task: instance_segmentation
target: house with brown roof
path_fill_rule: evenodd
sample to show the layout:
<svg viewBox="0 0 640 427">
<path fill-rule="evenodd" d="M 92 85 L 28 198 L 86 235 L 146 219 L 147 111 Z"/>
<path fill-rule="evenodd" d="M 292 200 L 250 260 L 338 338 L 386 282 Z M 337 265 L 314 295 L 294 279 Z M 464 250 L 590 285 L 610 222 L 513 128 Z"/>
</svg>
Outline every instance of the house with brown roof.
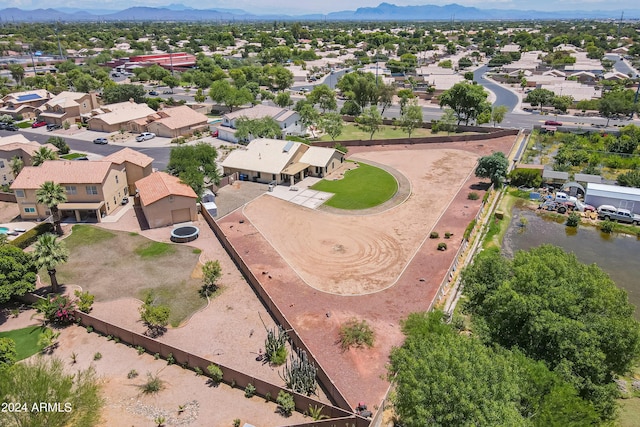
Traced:
<svg viewBox="0 0 640 427">
<path fill-rule="evenodd" d="M 47 90 L 39 89 L 40 90 L 25 91 L 21 92 L 11 93 L 2 98 L 0 102 L 0 115 L 9 115 L 15 119 L 19 116 L 21 116 L 26 119 L 29 118 L 35 118 L 37 114 L 36 110 L 42 105 L 49 100 L 52 96 Z"/>
<path fill-rule="evenodd" d="M 197 196 L 191 187 L 181 182 L 179 178 L 163 172 L 155 172 L 150 175 L 136 182 L 136 196 L 148 223 L 151 228 L 157 228 L 184 222 L 197 221 Z"/>
<path fill-rule="evenodd" d="M 258 104 L 253 107 L 228 113 L 223 115 L 221 126 L 218 127 L 218 138 L 227 141 L 237 143 L 238 139 L 235 137 L 236 125 L 237 120 L 242 117 L 252 120 L 257 119 L 261 119 L 267 117 L 271 117 L 278 123 L 283 135 L 304 133 L 306 129 L 301 123 L 299 114 L 295 111 L 279 107 Z"/>
<path fill-rule="evenodd" d="M 131 123 L 135 121 L 155 114 L 156 112 L 145 104 L 138 104 L 132 101 L 126 101 L 124 102 L 105 105 L 91 111 L 91 117 L 87 120 L 88 129 L 96 131 L 109 132 L 109 133 L 124 130 L 134 130 Z"/>
<path fill-rule="evenodd" d="M 207 116 L 194 110 L 188 106 L 181 106 L 165 108 L 151 115 L 132 121 L 130 129 L 135 132 L 152 132 L 159 136 L 171 138 L 192 134 L 196 131 L 201 131 L 208 130 L 208 120 Z"/>
<path fill-rule="evenodd" d="M 53 160 L 44 162 L 41 166 L 26 166 L 16 178 L 10 188 L 14 191 L 22 219 L 46 219 L 50 214 L 48 207 L 37 203 L 36 192 L 44 182 L 52 181 L 62 186 L 66 190 L 67 202 L 58 205 L 62 218 L 72 216 L 77 222 L 94 220 L 100 222 L 102 216 L 111 214 L 120 204 L 123 198 L 129 196 L 125 167 L 109 161 L 78 161 Z"/>
<path fill-rule="evenodd" d="M 23 134 L 15 134 L 5 137 L 0 137 L 0 184 L 9 184 L 13 182 L 15 177 L 11 168 L 11 161 L 16 157 L 22 160 L 24 166 L 31 166 L 34 153 L 43 146 L 37 142 L 28 140 Z M 58 148 L 50 144 L 44 144 L 44 146 L 55 152 L 59 152 Z"/>
<path fill-rule="evenodd" d="M 126 172 L 126 179 L 128 183 L 129 190 L 129 194 L 134 194 L 136 189 L 135 182 L 149 175 L 153 172 L 153 165 L 152 167 L 153 158 L 130 148 L 125 148 L 103 158 L 102 161 L 108 161 L 124 167 Z"/>
<path fill-rule="evenodd" d="M 95 92 L 87 93 L 67 91 L 63 91 L 43 104 L 37 109 L 37 113 L 40 119 L 45 121 L 49 124 L 54 124 L 62 126 L 66 123 L 70 124 L 81 121 L 90 116 L 91 111 L 99 107 L 97 95 Z"/>
</svg>

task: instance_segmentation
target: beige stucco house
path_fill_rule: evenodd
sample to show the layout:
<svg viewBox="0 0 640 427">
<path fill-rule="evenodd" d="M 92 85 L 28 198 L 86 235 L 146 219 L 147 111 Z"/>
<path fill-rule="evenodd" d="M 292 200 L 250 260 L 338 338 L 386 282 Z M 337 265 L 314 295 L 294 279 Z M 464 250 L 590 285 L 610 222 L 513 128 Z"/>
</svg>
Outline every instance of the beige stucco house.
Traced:
<svg viewBox="0 0 640 427">
<path fill-rule="evenodd" d="M 62 126 L 66 123 L 70 124 L 81 121 L 90 116 L 91 111 L 99 107 L 99 103 L 95 92 L 87 93 L 67 91 L 63 91 L 39 107 L 37 111 L 39 118 L 50 124 L 54 124 Z"/>
<path fill-rule="evenodd" d="M 221 164 L 225 175 L 239 174 L 240 179 L 267 183 L 274 182 L 278 184 L 285 183 L 293 184 L 309 176 L 323 177 L 337 169 L 344 161 L 344 154 L 332 148 L 314 147 L 299 142 L 269 139 L 255 139 L 245 147 L 233 150 Z"/>
<path fill-rule="evenodd" d="M 71 216 L 77 221 L 100 220 L 103 215 L 109 215 L 119 206 L 123 198 L 129 195 L 125 167 L 108 161 L 75 161 L 54 160 L 46 161 L 38 167 L 30 166 L 25 167 L 16 178 L 10 188 L 14 191 L 20 211 L 21 217 L 26 220 L 47 218 L 50 214 L 48 207 L 37 203 L 36 194 L 37 189 L 46 181 L 52 181 L 61 185 L 65 190 L 68 202 L 58 205 L 62 217 Z"/>
<path fill-rule="evenodd" d="M 136 189 L 135 183 L 139 180 L 150 175 L 153 171 L 153 165 L 152 167 L 153 158 L 130 148 L 125 148 L 105 157 L 101 160 L 110 162 L 124 167 L 126 172 L 126 177 L 128 184 L 129 194 L 134 194 Z"/>
<path fill-rule="evenodd" d="M 22 160 L 24 166 L 31 166 L 33 154 L 43 146 L 37 142 L 28 140 L 23 134 L 15 134 L 5 137 L 0 137 L 0 184 L 9 184 L 13 182 L 15 177 L 11 168 L 11 161 L 16 157 Z M 55 152 L 59 152 L 58 148 L 49 143 L 43 145 Z"/>
<path fill-rule="evenodd" d="M 136 132 L 142 132 L 146 131 L 155 133 L 158 136 L 172 138 L 192 134 L 196 131 L 203 131 L 208 130 L 208 118 L 207 116 L 192 109 L 188 106 L 179 106 L 175 107 L 165 108 L 150 116 L 136 120 L 132 124 L 132 130 Z"/>
<path fill-rule="evenodd" d="M 25 91 L 21 92 L 11 93 L 2 98 L 0 102 L 0 115 L 10 115 L 15 119 L 20 115 L 25 119 L 37 117 L 37 109 L 51 98 L 52 96 L 47 90 L 39 89 L 40 90 Z"/>
<path fill-rule="evenodd" d="M 163 172 L 155 172 L 150 175 L 140 180 L 135 183 L 137 189 L 136 197 L 139 197 L 139 201 L 150 228 L 156 228 L 184 222 L 193 221 L 197 221 L 197 208 L 196 204 L 197 196 L 191 187 L 181 182 L 179 178 L 173 176 Z"/>
<path fill-rule="evenodd" d="M 122 130 L 133 130 L 130 123 L 135 121 L 155 114 L 156 112 L 145 104 L 140 104 L 130 101 L 105 105 L 92 111 L 87 123 L 90 130 L 106 132 L 114 132 Z"/>
</svg>

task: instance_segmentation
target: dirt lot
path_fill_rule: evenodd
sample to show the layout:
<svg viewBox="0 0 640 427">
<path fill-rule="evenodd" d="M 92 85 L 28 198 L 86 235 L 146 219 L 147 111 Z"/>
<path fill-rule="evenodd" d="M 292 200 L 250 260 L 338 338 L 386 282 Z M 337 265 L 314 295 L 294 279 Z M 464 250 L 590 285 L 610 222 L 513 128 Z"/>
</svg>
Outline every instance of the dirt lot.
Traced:
<svg viewBox="0 0 640 427">
<path fill-rule="evenodd" d="M 19 221 L 19 209 L 17 203 L 3 202 L 0 201 L 0 224 L 8 223 L 14 221 Z"/>
<path fill-rule="evenodd" d="M 237 211 L 218 221 L 221 227 L 259 279 L 273 301 L 291 322 L 310 348 L 312 353 L 352 405 L 362 400 L 371 406 L 381 401 L 388 387 L 384 375 L 389 353 L 393 346 L 401 344 L 403 338 L 398 324 L 410 313 L 429 309 L 461 243 L 461 238 L 465 228 L 478 212 L 482 200 L 471 201 L 466 198 L 470 191 L 477 191 L 482 199 L 484 182 L 473 176 L 474 161 L 478 157 L 496 151 L 508 152 L 515 141 L 515 136 L 485 141 L 404 146 L 352 147 L 351 155 L 390 165 L 408 177 L 412 186 L 412 194 L 406 202 L 385 213 L 367 217 L 352 218 L 344 215 L 335 218 L 329 213 L 312 211 L 280 204 L 262 197 L 247 206 L 245 212 Z M 376 333 L 374 349 L 341 351 L 337 342 L 339 328 L 347 319 L 354 318 L 367 320 Z M 347 263 L 342 263 L 340 249 L 344 251 L 355 265 L 353 271 Z M 440 232 L 440 239 L 428 239 L 430 229 Z M 448 251 L 436 251 L 438 242 L 447 242 Z M 374 233 L 383 240 L 383 245 L 368 237 L 367 233 Z M 444 241 L 443 236 L 446 231 L 453 233 L 453 238 Z M 330 288 L 323 288 L 322 279 L 329 281 Z M 330 258 L 334 263 L 328 263 L 322 258 Z M 377 263 L 383 263 L 385 268 L 378 268 Z M 298 230 L 297 236 L 289 230 Z M 345 222 L 351 227 L 341 227 Z"/>
</svg>

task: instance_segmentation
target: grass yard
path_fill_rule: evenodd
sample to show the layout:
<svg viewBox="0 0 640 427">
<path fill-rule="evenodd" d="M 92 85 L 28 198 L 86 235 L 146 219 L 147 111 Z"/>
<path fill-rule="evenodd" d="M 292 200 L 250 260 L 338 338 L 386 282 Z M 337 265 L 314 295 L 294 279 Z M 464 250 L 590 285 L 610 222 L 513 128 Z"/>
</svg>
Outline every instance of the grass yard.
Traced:
<svg viewBox="0 0 640 427">
<path fill-rule="evenodd" d="M 70 253 L 68 262 L 57 268 L 59 281 L 64 284 L 75 284 L 95 295 L 97 301 L 105 301 L 128 297 L 143 299 L 146 291 L 153 290 L 157 303 L 166 304 L 171 307 L 170 324 L 175 327 L 206 304 L 206 300 L 200 297 L 198 292 L 201 286 L 201 267 L 198 261 L 200 254 L 191 247 L 152 241 L 136 233 L 121 232 L 102 229 L 91 225 L 74 225 L 72 234 L 64 240 Z M 41 272 L 42 279 L 48 279 L 46 272 Z"/>
<path fill-rule="evenodd" d="M 62 158 L 68 160 L 72 160 L 83 157 L 86 157 L 87 155 L 83 153 L 70 153 L 65 155 L 59 156 Z"/>
<path fill-rule="evenodd" d="M 369 165 L 363 163 L 359 163 L 359 167 L 353 170 L 347 171 L 343 179 L 332 181 L 322 180 L 310 188 L 317 190 L 336 194 L 324 204 L 336 208 L 350 210 L 364 209 L 373 207 L 381 204 L 393 197 L 397 191 L 398 184 L 395 178 L 387 172 L 379 168 Z"/>
<path fill-rule="evenodd" d="M 14 340 L 16 344 L 17 357 L 17 361 L 25 359 L 39 352 L 42 348 L 38 344 L 38 339 L 40 334 L 43 333 L 46 328 L 41 326 L 32 326 L 28 327 L 4 332 L 0 332 L 0 338 L 10 338 Z"/>
</svg>

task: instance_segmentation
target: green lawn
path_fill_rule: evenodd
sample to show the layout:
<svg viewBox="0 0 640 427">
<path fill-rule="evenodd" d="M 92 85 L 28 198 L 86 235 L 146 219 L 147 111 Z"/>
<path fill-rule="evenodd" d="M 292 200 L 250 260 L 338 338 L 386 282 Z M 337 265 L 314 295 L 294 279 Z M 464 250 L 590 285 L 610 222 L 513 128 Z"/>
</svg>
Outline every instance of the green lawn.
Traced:
<svg viewBox="0 0 640 427">
<path fill-rule="evenodd" d="M 68 160 L 73 160 L 82 157 L 86 157 L 86 154 L 82 153 L 70 153 L 65 155 L 59 156 L 62 158 Z"/>
<path fill-rule="evenodd" d="M 14 340 L 16 344 L 17 356 L 18 361 L 29 357 L 39 352 L 42 348 L 37 345 L 39 336 L 46 328 L 39 326 L 29 326 L 31 327 L 4 332 L 0 332 L 0 338 L 10 338 Z"/>
<path fill-rule="evenodd" d="M 393 197 L 397 191 L 398 184 L 395 178 L 387 172 L 379 168 L 362 163 L 359 163 L 359 168 L 347 171 L 343 179 L 332 181 L 322 180 L 310 188 L 317 190 L 336 194 L 328 200 L 325 204 L 335 208 L 353 210 L 370 208 L 379 205 Z"/>
</svg>

